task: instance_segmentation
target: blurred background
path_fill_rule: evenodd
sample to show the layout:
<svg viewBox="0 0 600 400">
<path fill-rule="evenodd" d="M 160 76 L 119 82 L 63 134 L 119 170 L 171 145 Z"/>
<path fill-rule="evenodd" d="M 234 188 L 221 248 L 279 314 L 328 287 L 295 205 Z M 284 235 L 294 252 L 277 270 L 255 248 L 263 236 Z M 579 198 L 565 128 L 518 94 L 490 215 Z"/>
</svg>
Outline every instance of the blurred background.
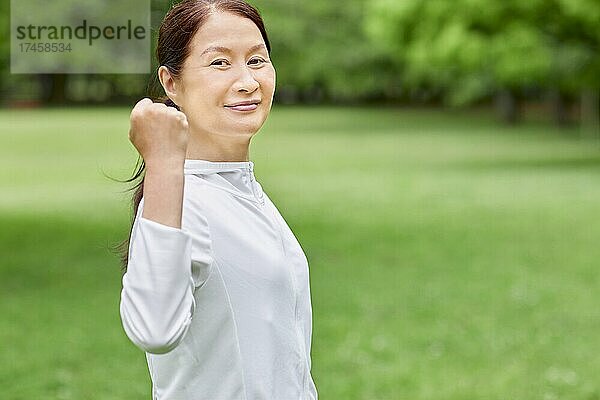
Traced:
<svg viewBox="0 0 600 400">
<path fill-rule="evenodd" d="M 277 77 L 276 97 L 270 117 L 250 148 L 256 176 L 295 232 L 309 259 L 313 308 L 313 375 L 321 399 L 600 399 L 598 347 L 600 323 L 598 303 L 600 246 L 600 2 L 593 0 L 365 0 L 331 1 L 251 0 L 262 13 L 269 34 Z M 118 309 L 122 271 L 112 248 L 129 235 L 131 184 L 117 182 L 132 176 L 138 156 L 127 138 L 130 110 L 141 97 L 158 94 L 154 75 L 116 75 L 68 74 L 20 75 L 10 73 L 9 1 L 0 2 L 0 301 L 0 385 L 5 399 L 146 399 L 151 389 L 144 354 L 128 341 L 121 327 Z M 172 2 L 152 0 L 153 35 Z"/>
</svg>

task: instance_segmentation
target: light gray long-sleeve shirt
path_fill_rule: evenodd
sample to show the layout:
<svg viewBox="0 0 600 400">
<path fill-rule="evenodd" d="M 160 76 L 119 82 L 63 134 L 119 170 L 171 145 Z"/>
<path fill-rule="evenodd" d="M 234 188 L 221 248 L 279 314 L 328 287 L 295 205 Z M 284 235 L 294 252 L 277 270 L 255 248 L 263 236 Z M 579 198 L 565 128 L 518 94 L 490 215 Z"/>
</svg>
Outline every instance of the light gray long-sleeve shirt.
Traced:
<svg viewBox="0 0 600 400">
<path fill-rule="evenodd" d="M 132 342 L 145 351 L 153 386 L 153 400 L 317 400 L 317 392 L 310 372 L 311 360 L 312 309 L 310 295 L 308 262 L 301 247 L 285 221 L 255 178 L 252 162 L 216 162 L 186 159 L 182 225 L 180 230 L 142 217 L 143 197 L 134 222 L 130 243 L 128 269 L 123 278 L 120 312 L 124 330 Z"/>
</svg>

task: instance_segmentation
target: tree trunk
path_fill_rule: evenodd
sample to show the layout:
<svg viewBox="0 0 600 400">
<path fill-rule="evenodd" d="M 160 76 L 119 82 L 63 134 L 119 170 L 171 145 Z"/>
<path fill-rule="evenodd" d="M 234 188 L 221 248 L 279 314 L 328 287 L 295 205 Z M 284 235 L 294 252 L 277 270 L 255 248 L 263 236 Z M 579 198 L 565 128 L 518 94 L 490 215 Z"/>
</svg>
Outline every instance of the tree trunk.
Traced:
<svg viewBox="0 0 600 400">
<path fill-rule="evenodd" d="M 518 101 L 514 93 L 506 89 L 502 89 L 496 93 L 495 103 L 496 109 L 497 114 L 502 121 L 509 124 L 515 124 L 520 118 L 519 106 Z"/>
<path fill-rule="evenodd" d="M 549 99 L 551 106 L 552 117 L 556 124 L 562 127 L 568 125 L 569 121 L 569 117 L 568 112 L 567 103 L 563 94 L 557 89 L 552 89 L 549 93 Z"/>
<path fill-rule="evenodd" d="M 582 133 L 586 136 L 600 138 L 600 97 L 598 89 L 584 89 L 581 93 L 581 108 L 580 116 Z"/>
<path fill-rule="evenodd" d="M 66 101 L 66 86 L 67 78 L 66 74 L 40 74 L 39 77 L 41 79 L 42 87 L 42 101 L 47 104 L 53 105 L 60 104 L 64 104 Z"/>
</svg>

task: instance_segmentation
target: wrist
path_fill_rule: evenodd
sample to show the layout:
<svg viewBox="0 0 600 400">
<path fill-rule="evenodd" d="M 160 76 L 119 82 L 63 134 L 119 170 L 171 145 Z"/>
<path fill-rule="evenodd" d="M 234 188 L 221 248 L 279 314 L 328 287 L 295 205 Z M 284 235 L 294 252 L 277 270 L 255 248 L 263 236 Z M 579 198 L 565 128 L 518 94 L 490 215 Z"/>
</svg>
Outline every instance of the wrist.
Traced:
<svg viewBox="0 0 600 400">
<path fill-rule="evenodd" d="M 171 173 L 182 173 L 184 166 L 185 158 L 175 158 L 171 159 L 154 159 L 144 160 L 145 166 L 147 172 L 164 174 Z"/>
</svg>

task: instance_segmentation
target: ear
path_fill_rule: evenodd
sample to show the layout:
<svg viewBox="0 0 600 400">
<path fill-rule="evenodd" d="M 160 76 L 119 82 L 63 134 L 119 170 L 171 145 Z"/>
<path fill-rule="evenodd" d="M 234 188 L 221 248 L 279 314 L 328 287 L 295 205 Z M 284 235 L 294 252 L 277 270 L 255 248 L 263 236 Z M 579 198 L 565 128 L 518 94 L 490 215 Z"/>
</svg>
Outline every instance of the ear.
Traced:
<svg viewBox="0 0 600 400">
<path fill-rule="evenodd" d="M 179 105 L 177 98 L 179 92 L 178 83 L 171 74 L 168 69 L 168 68 L 163 65 L 161 65 L 158 70 L 158 77 L 163 88 L 166 94 L 175 104 Z"/>
</svg>

